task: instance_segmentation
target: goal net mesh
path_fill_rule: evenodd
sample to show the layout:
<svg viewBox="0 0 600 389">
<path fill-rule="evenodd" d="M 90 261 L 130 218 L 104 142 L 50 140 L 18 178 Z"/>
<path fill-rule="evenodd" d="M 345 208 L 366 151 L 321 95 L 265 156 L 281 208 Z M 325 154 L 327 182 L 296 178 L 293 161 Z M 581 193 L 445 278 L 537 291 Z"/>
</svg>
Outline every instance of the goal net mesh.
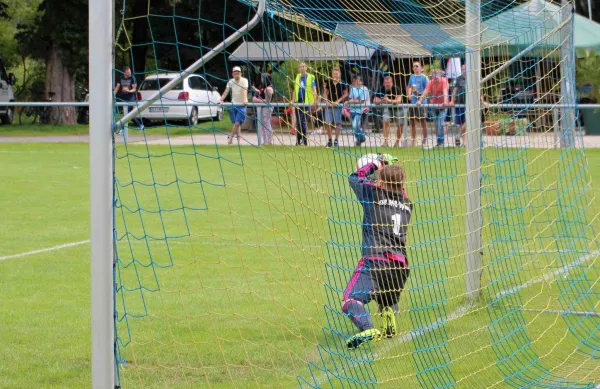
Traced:
<svg viewBox="0 0 600 389">
<path fill-rule="evenodd" d="M 114 137 L 115 338 L 118 385 L 124 388 L 242 388 L 477 387 L 588 388 L 600 384 L 600 347 L 598 209 L 573 101 L 575 59 L 571 8 L 546 1 L 487 0 L 474 10 L 472 2 L 413 0 L 269 0 L 259 23 L 221 53 L 191 73 L 185 69 L 253 19 L 258 1 L 118 1 L 116 10 L 115 83 L 122 79 L 125 66 L 130 66 L 140 100 L 127 107 L 130 111 L 175 77 L 182 82 L 137 115 L 142 122 L 117 127 Z M 363 210 L 347 182 L 361 155 L 386 152 L 397 157 L 406 170 L 405 190 L 414 205 L 406 245 L 411 272 L 397 305 L 397 335 L 348 350 L 346 340 L 358 331 L 342 307 L 343 295 L 361 260 Z M 249 105 L 240 138 L 231 135 L 230 105 L 217 105 L 236 65 L 249 82 L 248 99 L 252 104 L 267 73 L 274 93 L 266 114 Z M 341 107 L 341 131 L 328 148 L 326 105 L 335 66 L 345 91 L 361 90 L 360 106 Z M 467 246 L 468 179 L 474 177 L 465 160 L 475 151 L 480 152 L 480 227 L 481 245 Z M 322 105 L 305 108 L 305 118 L 298 118 L 289 106 L 296 101 L 299 66 L 305 64 Z M 466 258 L 480 253 L 482 262 L 479 298 L 468 299 Z M 403 105 L 394 108 L 375 105 L 375 98 L 384 97 L 386 77 L 398 88 Z M 422 96 L 421 79 L 438 86 L 443 76 L 449 89 L 433 87 L 421 106 L 412 105 Z M 481 84 L 472 91 L 466 83 L 473 69 L 480 70 Z M 383 323 L 375 302 L 366 305 L 376 327 Z M 307 146 L 297 146 L 299 124 L 305 119 Z M 123 117 L 123 94 L 115 99 L 115 121 Z M 472 16 L 480 14 L 480 34 L 473 38 Z M 472 133 L 480 146 L 477 151 L 463 146 Z M 421 65 L 422 73 L 411 79 L 415 63 Z M 360 122 L 353 127 L 354 112 L 360 112 Z M 474 95 L 477 112 L 465 96 Z M 481 63 L 469 63 L 475 52 Z"/>
</svg>

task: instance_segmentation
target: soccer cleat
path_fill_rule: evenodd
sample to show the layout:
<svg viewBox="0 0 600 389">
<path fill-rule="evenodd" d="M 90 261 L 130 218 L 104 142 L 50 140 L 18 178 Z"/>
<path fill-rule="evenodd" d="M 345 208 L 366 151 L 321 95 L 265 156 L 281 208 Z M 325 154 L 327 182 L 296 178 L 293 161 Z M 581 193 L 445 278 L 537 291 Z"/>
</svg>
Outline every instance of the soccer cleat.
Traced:
<svg viewBox="0 0 600 389">
<path fill-rule="evenodd" d="M 383 325 L 382 332 L 386 338 L 390 338 L 396 335 L 397 331 L 395 315 L 391 307 L 385 307 L 381 313 Z"/>
<path fill-rule="evenodd" d="M 339 147 L 339 144 L 338 139 L 335 139 L 334 142 L 334 147 Z"/>
<path fill-rule="evenodd" d="M 325 147 L 331 148 L 332 147 L 332 143 L 331 139 L 327 142 L 327 146 Z"/>
<path fill-rule="evenodd" d="M 355 349 L 359 347 L 363 343 L 369 341 L 377 341 L 381 340 L 381 332 L 377 329 L 368 329 L 357 334 L 349 338 L 346 342 L 348 349 Z"/>
</svg>

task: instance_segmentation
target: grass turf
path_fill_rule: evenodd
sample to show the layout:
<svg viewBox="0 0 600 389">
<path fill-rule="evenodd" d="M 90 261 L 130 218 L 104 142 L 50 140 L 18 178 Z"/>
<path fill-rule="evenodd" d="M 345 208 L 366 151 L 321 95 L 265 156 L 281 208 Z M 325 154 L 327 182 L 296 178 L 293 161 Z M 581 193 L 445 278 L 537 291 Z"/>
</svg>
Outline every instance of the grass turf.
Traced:
<svg viewBox="0 0 600 389">
<path fill-rule="evenodd" d="M 18 123 L 10 125 L 0 125 L 0 137 L 35 137 L 58 136 L 88 135 L 89 129 L 88 125 L 49 125 L 37 124 L 33 125 L 29 124 L 19 125 Z M 210 131 L 215 130 L 225 132 L 230 132 L 232 127 L 229 119 L 226 114 L 224 120 L 220 122 L 204 121 L 200 121 L 192 131 L 193 132 Z M 190 135 L 190 128 L 187 126 L 181 126 L 175 122 L 169 125 L 169 135 L 173 136 L 186 135 Z M 155 123 L 146 127 L 146 134 L 150 136 L 155 135 L 164 135 L 166 126 Z M 132 134 L 137 133 L 133 129 Z M 135 125 L 130 128 L 134 129 Z"/>
<path fill-rule="evenodd" d="M 116 165 L 119 177 L 117 219 L 119 264 L 119 331 L 125 365 L 122 371 L 123 387 L 255 387 L 295 387 L 298 374 L 313 383 L 306 361 L 322 365 L 320 355 L 324 356 L 330 374 L 313 373 L 322 385 L 350 386 L 350 382 L 335 380 L 336 374 L 367 381 L 377 378 L 383 387 L 427 387 L 457 381 L 468 387 L 505 387 L 502 379 L 513 374 L 513 381 L 532 382 L 570 374 L 569 381 L 582 383 L 600 378 L 593 360 L 572 352 L 578 347 L 564 320 L 556 315 L 519 311 L 515 306 L 556 308 L 561 297 L 571 303 L 569 288 L 593 288 L 581 300 L 584 307 L 598 290 L 597 260 L 591 270 L 573 269 L 568 284 L 539 282 L 490 306 L 493 296 L 558 268 L 579 256 L 548 254 L 557 247 L 584 250 L 594 236 L 576 222 L 577 210 L 587 209 L 589 222 L 598 211 L 589 202 L 597 191 L 588 187 L 579 153 L 561 157 L 557 150 L 484 150 L 484 236 L 485 248 L 484 297 L 466 312 L 411 338 L 408 331 L 426 327 L 464 307 L 464 153 L 457 149 L 423 151 L 417 148 L 399 152 L 409 175 L 408 191 L 417 206 L 410 233 L 411 281 L 401 301 L 400 330 L 405 335 L 348 353 L 340 345 L 353 328 L 339 312 L 340 294 L 352 272 L 358 256 L 360 210 L 348 189 L 345 178 L 356 158 L 356 149 L 344 149 L 339 153 L 323 149 L 208 147 L 137 146 L 118 149 Z M 0 261 L 0 325 L 0 388 L 90 387 L 89 284 L 88 244 Z M 87 145 L 2 144 L 0 150 L 5 189 L 0 194 L 5 235 L 0 257 L 88 239 L 88 160 Z M 586 151 L 593 182 L 599 180 L 600 151 Z M 598 321 L 592 318 L 570 326 L 585 330 Z M 315 343 L 328 344 L 329 353 L 318 348 Z M 377 360 L 370 364 L 360 363 L 360 358 Z M 556 233 L 567 230 L 563 243 Z M 570 181 L 576 186 L 565 192 Z M 527 365 L 530 372 L 517 371 Z"/>
</svg>

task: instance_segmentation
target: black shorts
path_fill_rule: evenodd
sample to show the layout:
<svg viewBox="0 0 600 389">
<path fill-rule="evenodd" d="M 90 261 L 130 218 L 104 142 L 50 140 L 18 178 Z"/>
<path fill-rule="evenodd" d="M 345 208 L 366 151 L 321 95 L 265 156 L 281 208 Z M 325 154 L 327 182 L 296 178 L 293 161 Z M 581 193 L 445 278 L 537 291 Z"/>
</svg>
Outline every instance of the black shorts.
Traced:
<svg viewBox="0 0 600 389">
<path fill-rule="evenodd" d="M 344 300 L 354 300 L 361 301 L 364 305 L 373 300 L 383 306 L 392 306 L 398 302 L 402 291 L 409 276 L 410 270 L 408 266 L 408 262 L 403 263 L 395 260 L 366 258 L 362 257 L 344 292 Z"/>
</svg>

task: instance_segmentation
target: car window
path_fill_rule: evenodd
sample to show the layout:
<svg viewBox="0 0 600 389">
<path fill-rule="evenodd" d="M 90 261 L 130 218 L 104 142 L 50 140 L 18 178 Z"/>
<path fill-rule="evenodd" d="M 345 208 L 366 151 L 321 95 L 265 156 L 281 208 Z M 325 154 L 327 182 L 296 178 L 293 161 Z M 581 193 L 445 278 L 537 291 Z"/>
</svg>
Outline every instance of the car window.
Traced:
<svg viewBox="0 0 600 389">
<path fill-rule="evenodd" d="M 205 90 L 206 88 L 204 80 L 199 77 L 190 77 L 189 80 L 189 84 L 192 89 L 197 90 Z"/>
<path fill-rule="evenodd" d="M 206 90 L 211 91 L 212 91 L 213 88 L 211 84 L 207 81 L 203 79 L 204 84 L 205 82 Z"/>
<path fill-rule="evenodd" d="M 157 79 L 148 79 L 144 80 L 140 87 L 140 91 L 156 91 L 163 87 L 173 79 L 167 78 L 159 78 Z M 172 90 L 182 90 L 182 83 L 183 82 L 179 81 Z"/>
<path fill-rule="evenodd" d="M 210 85 L 208 85 L 207 81 L 203 78 L 199 77 L 200 83 L 201 81 L 202 89 L 205 90 L 209 91 L 211 90 Z"/>
</svg>

